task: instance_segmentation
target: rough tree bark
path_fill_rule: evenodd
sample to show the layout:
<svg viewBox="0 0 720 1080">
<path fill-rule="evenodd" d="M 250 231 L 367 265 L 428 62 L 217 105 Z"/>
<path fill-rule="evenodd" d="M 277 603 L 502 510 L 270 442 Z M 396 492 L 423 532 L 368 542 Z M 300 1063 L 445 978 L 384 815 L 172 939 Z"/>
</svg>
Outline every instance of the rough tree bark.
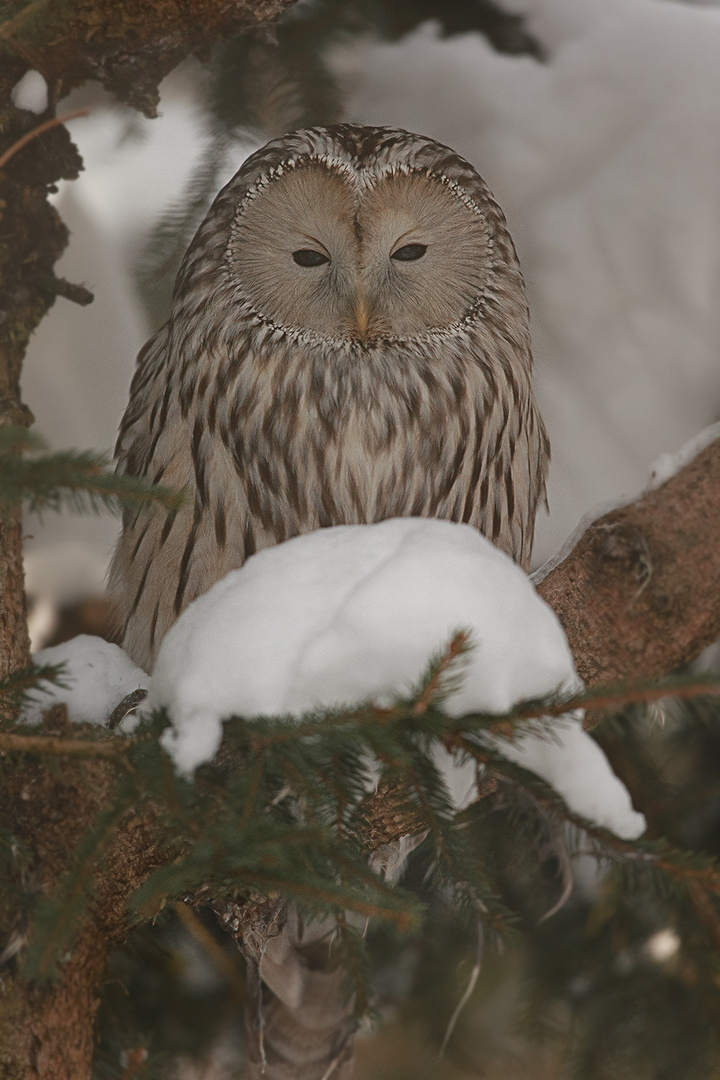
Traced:
<svg viewBox="0 0 720 1080">
<path fill-rule="evenodd" d="M 167 858 L 152 830 L 152 820 L 129 813 L 119 824 L 108 852 L 107 870 L 94 868 L 94 898 L 92 907 L 75 930 L 73 945 L 57 982 L 45 978 L 29 983 L 12 976 L 12 963 L 0 973 L 0 1077 L 4 1080 L 60 1080 L 82 1080 L 89 1076 L 94 1043 L 94 1018 L 109 949 L 120 942 L 127 932 L 125 908 L 129 896 L 152 870 Z M 35 756 L 0 764 L 0 822 L 12 824 L 13 835 L 23 854 L 20 884 L 34 893 L 45 894 L 56 888 L 63 875 L 72 867 L 77 844 L 107 804 L 115 776 L 104 759 L 63 759 L 61 769 Z M 0 919 L 4 944 L 21 945 L 26 929 L 23 913 L 16 909 L 11 889 L 0 893 Z M 64 706 L 54 707 L 45 729 L 58 737 L 73 739 L 81 730 L 67 721 Z M 47 955 L 49 975 L 54 957 Z M 92 883 L 82 880 L 77 888 L 84 888 Z"/>
<path fill-rule="evenodd" d="M 39 70 L 49 84 L 51 108 L 74 87 L 92 78 L 123 100 L 149 117 L 156 116 L 160 82 L 181 60 L 192 54 L 199 54 L 228 37 L 270 26 L 294 0 L 165 0 L 77 0 L 47 0 L 16 5 L 16 13 L 0 23 L 0 42 L 6 42 L 8 59 L 13 68 L 11 87 L 26 70 Z"/>
<path fill-rule="evenodd" d="M 589 684 L 661 674 L 692 658 L 720 634 L 720 553 L 717 542 L 720 507 L 720 445 L 718 441 L 662 488 L 594 523 L 564 562 L 547 576 L 539 590 L 562 620 L 581 674 Z M 86 78 L 94 78 L 150 117 L 156 113 L 159 81 L 184 57 L 222 38 L 266 24 L 293 0 L 138 0 L 81 0 L 36 2 L 12 6 L 0 29 L 0 153 L 54 111 L 58 99 Z M 98 990 L 108 949 L 124 935 L 126 898 L 165 857 L 150 821 L 128 817 L 117 831 L 104 871 L 97 873 L 95 900 L 55 985 L 25 985 L 6 968 L 0 979 L 0 1080 L 83 1080 L 89 1073 Z M 0 245 L 0 423 L 29 421 L 20 397 L 20 371 L 27 340 L 58 294 L 73 292 L 53 275 L 53 266 L 67 243 L 67 232 L 45 196 L 58 179 L 76 177 L 82 163 L 65 130 L 57 127 L 26 146 L 0 173 L 0 236 L 13 242 Z M 22 886 L 49 891 L 71 865 L 75 843 L 102 810 L 114 766 L 99 759 L 65 759 L 61 771 L 29 755 L 13 761 L 0 782 L 0 817 L 26 846 Z M 26 664 L 28 652 L 22 580 L 19 512 L 0 522 L 0 674 Z M 11 89 L 28 69 L 40 70 L 49 85 L 48 109 L 41 118 L 11 106 Z M 8 895 L 0 896 L 0 945 L 23 933 L 25 928 Z M 388 838 L 378 814 L 371 822 L 372 846 Z M 58 733 L 70 738 L 82 732 L 67 730 L 57 714 Z M 395 821 L 389 833 L 406 828 Z"/>
<path fill-rule="evenodd" d="M 611 511 L 591 524 L 562 563 L 541 581 L 538 591 L 554 609 L 564 627 L 580 676 L 589 684 L 612 684 L 629 679 L 656 678 L 691 660 L 720 636 L 720 442 L 716 440 L 662 487 L 644 494 L 633 504 Z"/>
<path fill-rule="evenodd" d="M 20 378 L 23 357 L 31 334 L 55 299 L 53 266 L 65 247 L 68 234 L 57 214 L 47 201 L 48 185 L 61 178 L 75 178 L 78 174 L 81 161 L 65 130 L 57 129 L 47 133 L 41 146 L 29 144 L 24 159 L 9 163 L 0 173 L 0 354 L 0 425 L 31 423 L 32 417 L 21 401 Z M 29 663 L 29 642 L 27 633 L 23 582 L 20 508 L 15 508 L 0 517 L 0 676 Z M 14 65 L 3 66 L 0 60 L 0 126 L 3 132 L 3 151 L 27 126 L 27 118 L 36 123 L 34 114 L 24 114 L 25 119 L 19 123 L 13 114 L 19 113 L 8 104 L 14 79 Z"/>
</svg>

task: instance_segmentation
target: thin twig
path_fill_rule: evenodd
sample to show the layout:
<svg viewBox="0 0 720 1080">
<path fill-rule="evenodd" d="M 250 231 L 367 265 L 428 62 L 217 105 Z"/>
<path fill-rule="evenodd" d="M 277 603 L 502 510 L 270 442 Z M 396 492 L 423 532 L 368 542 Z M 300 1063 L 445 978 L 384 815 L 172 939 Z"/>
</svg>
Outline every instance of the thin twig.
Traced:
<svg viewBox="0 0 720 1080">
<path fill-rule="evenodd" d="M 461 630 L 453 636 L 442 656 L 435 671 L 422 691 L 421 695 L 413 707 L 412 711 L 414 715 L 421 715 L 428 710 L 441 687 L 443 678 L 454 661 L 467 650 L 470 635 L 468 631 Z"/>
<path fill-rule="evenodd" d="M 591 709 L 595 711 L 620 708 L 630 704 L 647 703 L 666 698 L 690 699 L 695 697 L 720 694 L 720 675 L 714 682 L 709 680 L 684 685 L 670 681 L 660 685 L 648 685 L 644 683 L 633 685 L 624 684 L 617 687 L 598 687 L 550 706 L 531 706 L 519 709 L 516 716 L 522 719 L 531 719 L 543 716 L 559 716 L 577 709 Z"/>
<path fill-rule="evenodd" d="M 116 737 L 109 741 L 83 740 L 52 736 L 29 736 L 10 733 L 0 733 L 0 752 L 15 752 L 46 753 L 54 755 L 113 758 L 119 756 L 134 740 L 124 737 Z"/>
<path fill-rule="evenodd" d="M 406 706 L 381 707 L 370 703 L 357 709 L 332 715 L 324 715 L 321 720 L 311 720 L 290 725 L 284 730 L 261 734 L 249 729 L 245 733 L 254 751 L 262 749 L 298 739 L 326 733 L 329 726 L 340 727 L 356 724 L 363 726 L 372 726 L 393 723 L 410 715 Z"/>
<path fill-rule="evenodd" d="M 661 684 L 653 683 L 622 684 L 615 687 L 599 686 L 558 702 L 532 702 L 506 714 L 498 714 L 497 725 L 493 724 L 492 731 L 514 720 L 526 720 L 561 716 L 579 709 L 603 710 L 643 702 L 647 703 L 665 698 L 687 699 L 705 695 L 720 695 L 720 676 L 710 677 L 706 675 L 702 679 L 689 683 L 679 680 L 667 680 Z M 252 748 L 257 750 L 305 737 L 326 733 L 329 727 L 389 725 L 410 718 L 418 712 L 416 705 L 402 702 L 389 707 L 367 703 L 364 707 L 295 724 L 284 730 L 265 733 L 256 733 L 250 729 L 246 733 Z M 455 736 L 450 735 L 449 740 L 452 745 Z"/>
<path fill-rule="evenodd" d="M 472 995 L 481 971 L 484 948 L 484 930 L 482 922 L 478 920 L 477 927 L 478 938 L 474 965 L 465 990 L 456 1007 L 448 1024 L 438 1055 L 438 1060 L 442 1060 L 458 1019 Z"/>
<path fill-rule="evenodd" d="M 712 903 L 706 887 L 703 883 L 696 880 L 687 881 L 688 892 L 692 903 L 702 924 L 703 924 L 715 943 L 716 947 L 720 947 L 720 922 L 716 906 Z"/>
<path fill-rule="evenodd" d="M 28 143 L 51 128 L 61 125 L 73 119 L 83 116 L 89 115 L 89 110 L 85 109 L 80 109 L 61 116 L 49 119 L 27 132 L 14 143 L 0 157 L 0 169 L 2 169 L 13 156 Z"/>
</svg>

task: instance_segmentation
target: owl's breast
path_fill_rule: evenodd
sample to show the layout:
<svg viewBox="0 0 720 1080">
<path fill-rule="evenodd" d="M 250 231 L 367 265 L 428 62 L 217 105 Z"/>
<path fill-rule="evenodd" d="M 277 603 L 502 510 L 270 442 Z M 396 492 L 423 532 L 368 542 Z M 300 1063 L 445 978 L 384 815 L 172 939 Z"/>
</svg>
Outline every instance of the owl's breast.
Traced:
<svg viewBox="0 0 720 1080">
<path fill-rule="evenodd" d="M 263 534 L 280 528 L 284 537 L 327 525 L 372 522 L 395 516 L 436 516 L 478 523 L 481 479 L 491 443 L 498 444 L 499 427 L 505 425 L 509 411 L 497 408 L 496 382 L 491 386 L 481 367 L 465 354 L 432 356 L 408 350 L 358 350 L 310 355 L 291 349 L 247 364 L 237 388 L 233 430 L 226 440 L 237 473 L 246 490 Z"/>
</svg>

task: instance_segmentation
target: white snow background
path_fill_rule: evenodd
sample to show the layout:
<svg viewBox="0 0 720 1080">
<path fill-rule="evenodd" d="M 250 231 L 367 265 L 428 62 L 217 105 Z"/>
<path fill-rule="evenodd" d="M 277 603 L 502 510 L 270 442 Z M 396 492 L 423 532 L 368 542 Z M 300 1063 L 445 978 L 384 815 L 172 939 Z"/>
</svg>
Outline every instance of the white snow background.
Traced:
<svg viewBox="0 0 720 1080">
<path fill-rule="evenodd" d="M 644 486 L 649 465 L 663 453 L 671 453 L 720 416 L 720 197 L 720 8 L 669 0 L 502 0 L 508 10 L 524 13 L 547 58 L 498 55 L 479 33 L 442 39 L 431 23 L 396 44 L 361 43 L 337 53 L 334 62 L 347 86 L 348 120 L 406 126 L 453 145 L 477 166 L 506 212 L 527 281 L 536 364 L 536 387 L 553 445 L 549 520 L 539 515 L 536 565 L 550 558 L 581 518 L 597 504 L 634 494 Z M 73 235 L 58 272 L 95 290 L 96 302 L 84 310 L 60 298 L 34 337 L 24 371 L 24 395 L 52 446 L 112 447 L 138 350 L 149 333 L 130 272 L 143 240 L 163 209 L 177 200 L 206 143 L 195 78 L 189 68 L 164 83 L 160 119 L 148 122 L 125 111 L 91 85 L 60 108 L 89 103 L 93 115 L 70 124 L 87 166 L 77 181 L 61 184 L 57 204 Z M 34 546 L 46 561 L 75 560 L 73 542 L 92 547 L 89 564 L 108 559 L 117 525 L 111 518 L 81 519 L 67 513 L 29 524 Z M 39 594 L 62 575 L 30 575 L 30 592 Z M 42 89 L 28 81 L 23 98 L 30 108 L 42 106 Z M 239 167 L 244 153 L 239 148 L 222 181 Z"/>
</svg>

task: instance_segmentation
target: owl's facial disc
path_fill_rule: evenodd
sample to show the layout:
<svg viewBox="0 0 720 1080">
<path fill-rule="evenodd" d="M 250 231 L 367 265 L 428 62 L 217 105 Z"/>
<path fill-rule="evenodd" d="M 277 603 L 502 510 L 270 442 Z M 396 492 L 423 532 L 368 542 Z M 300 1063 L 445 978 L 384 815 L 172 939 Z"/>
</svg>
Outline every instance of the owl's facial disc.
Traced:
<svg viewBox="0 0 720 1080">
<path fill-rule="evenodd" d="M 376 177 L 350 176 L 317 162 L 287 171 L 257 192 L 238 215 L 229 244 L 230 261 L 248 301 L 259 314 L 284 327 L 365 342 L 380 338 L 411 338 L 433 328 L 445 328 L 461 320 L 472 307 L 487 281 L 490 259 L 490 231 L 484 217 L 439 179 L 425 174 L 384 173 Z"/>
</svg>

